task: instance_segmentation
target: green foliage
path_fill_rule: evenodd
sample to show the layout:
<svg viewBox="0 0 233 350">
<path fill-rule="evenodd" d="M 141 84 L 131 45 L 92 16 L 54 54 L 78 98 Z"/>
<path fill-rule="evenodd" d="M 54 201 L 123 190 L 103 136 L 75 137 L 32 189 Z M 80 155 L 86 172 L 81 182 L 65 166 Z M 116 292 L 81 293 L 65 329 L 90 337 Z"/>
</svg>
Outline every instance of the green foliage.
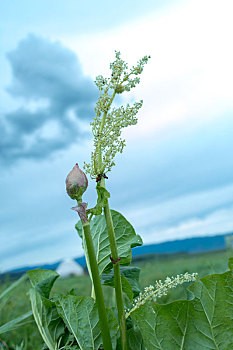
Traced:
<svg viewBox="0 0 233 350">
<path fill-rule="evenodd" d="M 79 297 L 73 294 L 74 290 L 67 295 L 56 294 L 54 297 L 50 297 L 51 290 L 55 281 L 59 276 L 56 272 L 48 270 L 41 270 L 37 269 L 28 272 L 31 283 L 33 287 L 30 291 L 30 297 L 32 308 L 34 318 L 40 333 L 45 343 L 49 350 L 58 350 L 62 345 L 65 349 L 98 350 L 103 344 L 98 316 L 97 306 L 93 298 L 89 297 Z M 111 336 L 113 340 L 113 344 L 116 344 L 118 329 L 118 323 L 112 310 L 107 310 L 108 322 Z"/>
<path fill-rule="evenodd" d="M 123 291 L 128 297 L 130 301 L 140 293 L 139 280 L 140 268 L 136 267 L 129 266 L 125 267 L 126 266 L 121 266 L 120 270 L 122 283 L 122 287 Z M 103 274 L 101 276 L 101 281 L 103 285 L 114 287 L 114 274 L 112 269 L 109 273 Z"/>
<path fill-rule="evenodd" d="M 113 223 L 116 239 L 118 251 L 120 258 L 120 265 L 130 265 L 132 258 L 132 253 L 131 248 L 142 245 L 142 240 L 140 236 L 136 234 L 134 229 L 130 223 L 119 213 L 117 211 L 111 210 L 112 217 Z M 108 233 L 105 219 L 103 215 L 99 215 L 94 218 L 90 223 L 92 236 L 100 275 L 104 272 L 111 270 L 112 266 L 110 259 L 111 252 L 110 245 L 108 238 Z M 76 226 L 78 232 L 83 241 L 83 247 L 84 249 L 89 271 L 90 272 L 88 261 L 86 244 L 84 238 L 80 221 Z"/>
<path fill-rule="evenodd" d="M 144 344 L 143 341 L 142 336 L 138 328 L 134 326 L 134 327 L 129 329 L 127 333 L 128 338 L 129 350 L 145 350 Z"/>
<path fill-rule="evenodd" d="M 225 244 L 227 249 L 228 255 L 229 257 L 233 255 L 233 235 L 227 235 L 229 236 L 225 236 L 224 241 L 225 239 Z"/>
<path fill-rule="evenodd" d="M 25 313 L 2 325 L 0 325 L 0 335 L 4 333 L 9 332 L 25 324 L 25 320 L 32 316 L 32 313 L 33 312 L 29 311 Z M 3 309 L 9 299 L 13 290 L 17 288 L 20 284 L 26 280 L 27 276 L 23 275 L 22 277 L 13 283 L 0 294 L 0 311 Z"/>
<path fill-rule="evenodd" d="M 22 350 L 42 350 L 43 341 L 33 317 L 29 317 L 28 320 L 22 321 L 21 327 L 5 333 L 0 336 L 1 340 L 7 344 L 9 350 L 16 350 L 17 347 Z M 25 281 L 16 287 L 18 288 L 13 289 L 9 299 L 0 313 L 0 324 L 8 323 L 9 321 L 18 317 L 18 315 L 25 315 L 31 308 L 31 304 L 29 298 L 28 291 L 30 288 L 30 281 Z M 67 293 L 69 289 L 75 288 L 75 293 L 82 296 L 86 295 L 91 289 L 91 283 L 88 276 L 79 276 L 75 277 L 70 277 L 58 279 L 55 284 L 52 290 L 52 296 L 55 293 Z M 13 284 L 9 282 L 6 282 L 0 285 L 0 293 Z M 3 350 L 7 349 L 4 345 Z"/>
<path fill-rule="evenodd" d="M 18 346 L 17 344 L 15 350 L 26 350 L 26 349 L 24 341 L 22 341 Z"/>
<path fill-rule="evenodd" d="M 93 298 L 89 297 L 79 297 L 72 295 L 68 295 L 66 296 L 56 296 L 55 301 L 57 308 L 59 314 L 62 318 L 70 332 L 72 333 L 78 344 L 81 350 L 98 350 L 102 343 L 98 314 L 97 307 L 95 303 Z M 108 310 L 108 319 L 110 327 L 112 339 L 116 338 L 118 328 L 118 324 L 115 316 L 112 311 Z"/>
<path fill-rule="evenodd" d="M 216 274 L 207 276 L 196 282 L 189 288 L 192 298 L 191 300 L 184 300 L 176 301 L 166 305 L 160 305 L 150 302 L 148 302 L 137 309 L 131 314 L 132 320 L 136 323 L 140 330 L 147 350 L 153 350 L 158 349 L 163 350 L 203 350 L 207 349 L 230 350 L 233 346 L 233 310 L 231 306 L 233 303 L 233 283 L 232 270 L 221 274 Z M 230 261 L 230 268 L 232 268 L 232 261 Z"/>
<path fill-rule="evenodd" d="M 30 289 L 30 296 L 33 314 L 36 323 L 40 333 L 45 343 L 50 350 L 57 350 L 60 338 L 64 331 L 64 327 L 62 322 L 58 315 L 55 304 L 50 300 L 44 297 L 40 294 L 34 289 Z"/>
<path fill-rule="evenodd" d="M 197 271 L 200 277 L 215 273 L 221 273 L 227 270 L 227 253 L 224 251 L 215 252 L 192 254 L 180 254 L 158 255 L 150 256 L 147 261 L 145 256 L 143 260 L 136 262 L 141 269 L 139 285 L 141 289 L 151 284 L 154 284 L 157 279 L 165 279 L 167 275 L 176 275 L 181 272 L 190 271 Z M 30 321 L 24 323 L 21 327 L 9 332 L 5 333 L 0 337 L 8 346 L 10 350 L 16 350 L 17 343 L 20 350 L 42 350 L 42 339 L 34 322 Z M 0 315 L 0 319 L 2 323 L 7 323 L 8 321 L 26 313 L 29 309 L 30 305 L 26 294 L 29 288 L 29 282 L 25 281 L 12 290 L 11 297 L 4 307 L 3 311 Z M 67 294 L 70 289 L 74 288 L 76 295 L 84 296 L 91 292 L 91 283 L 88 276 L 74 276 L 65 278 L 58 278 L 55 283 L 51 292 L 51 296 L 57 293 Z M 173 290 L 165 297 L 158 301 L 165 303 L 171 302 L 178 299 L 187 299 L 186 290 L 184 285 Z M 129 342 L 132 337 L 137 339 L 141 334 L 134 324 L 133 328 L 128 329 L 127 333 Z M 105 301 L 107 305 L 112 305 L 112 289 L 104 286 Z M 0 293 L 8 288 L 10 282 L 0 285 Z M 75 345 L 67 345 L 65 350 L 75 350 Z M 19 347 L 22 342 L 25 338 L 24 347 Z M 136 346 L 128 349 L 132 350 L 136 349 Z M 144 350 L 143 346 L 137 350 Z M 5 346 L 2 350 L 6 350 Z M 132 324 L 127 326 L 132 327 Z"/>
<path fill-rule="evenodd" d="M 30 291 L 30 297 L 32 308 L 33 315 L 38 328 L 41 335 L 45 343 L 50 350 L 57 350 L 62 338 L 61 338 L 64 333 L 65 328 L 61 318 L 59 316 L 56 307 L 55 303 L 49 299 L 50 293 L 52 288 L 55 281 L 59 276 L 56 272 L 49 270 L 41 270 L 37 269 L 37 270 L 28 271 L 27 273 L 29 277 L 33 287 Z"/>
<path fill-rule="evenodd" d="M 91 350 L 98 349 L 101 343 L 100 330 L 98 323 L 98 315 L 97 308 L 94 301 L 91 297 L 79 297 L 72 295 L 68 295 L 66 296 L 57 296 L 55 299 L 56 306 L 59 314 L 62 318 L 69 330 L 76 340 L 81 350 L 82 349 Z"/>
<path fill-rule="evenodd" d="M 167 349 L 184 349 L 191 350 L 211 348 L 215 349 L 230 349 L 233 344 L 230 339 L 233 335 L 233 313 L 231 308 L 227 308 L 233 301 L 233 287 L 232 270 L 225 273 L 208 276 L 193 284 L 189 289 L 192 294 L 192 300 L 177 301 L 166 305 L 156 304 L 148 301 L 130 314 L 135 325 L 130 327 L 127 332 L 129 344 L 129 349 Z M 33 313 L 39 327 L 41 326 L 41 334 L 49 349 L 59 349 L 58 345 L 62 340 L 65 328 L 74 336 L 73 345 L 67 345 L 67 349 L 77 349 L 98 350 L 102 343 L 96 306 L 94 300 L 90 297 L 78 297 L 74 295 L 58 296 L 50 300 L 43 295 L 49 296 L 53 284 L 57 277 L 56 273 L 52 271 L 35 270 L 29 273 L 34 288 L 30 293 L 33 306 Z M 138 283 L 139 269 L 122 266 L 121 271 L 124 291 L 132 301 L 132 290 L 139 291 Z M 113 323 L 109 322 L 112 337 L 116 344 L 117 334 L 117 321 L 111 310 L 107 312 L 112 318 Z M 102 274 L 102 282 L 106 285 L 113 286 L 114 280 L 112 270 L 108 274 Z M 233 259 L 228 264 L 232 267 Z"/>
<path fill-rule="evenodd" d="M 25 320 L 32 316 L 32 312 L 30 311 L 28 311 L 28 312 L 6 323 L 1 326 L 0 327 L 0 334 L 2 334 L 6 332 L 9 332 L 17 328 L 26 324 Z"/>
<path fill-rule="evenodd" d="M 2 308 L 4 304 L 4 300 L 8 300 L 6 299 L 10 297 L 10 292 L 14 290 L 17 287 L 28 278 L 26 277 L 28 276 L 24 275 L 16 281 L 14 283 L 10 284 L 10 286 L 1 292 L 0 297 L 0 303 L 1 301 L 0 308 L 1 311 L 1 307 Z"/>
<path fill-rule="evenodd" d="M 27 274 L 28 275 L 32 285 L 38 293 L 42 296 L 46 298 L 49 298 L 50 293 L 54 283 L 59 276 L 59 274 L 54 271 L 48 270 L 35 269 L 35 270 L 28 271 Z"/>
</svg>

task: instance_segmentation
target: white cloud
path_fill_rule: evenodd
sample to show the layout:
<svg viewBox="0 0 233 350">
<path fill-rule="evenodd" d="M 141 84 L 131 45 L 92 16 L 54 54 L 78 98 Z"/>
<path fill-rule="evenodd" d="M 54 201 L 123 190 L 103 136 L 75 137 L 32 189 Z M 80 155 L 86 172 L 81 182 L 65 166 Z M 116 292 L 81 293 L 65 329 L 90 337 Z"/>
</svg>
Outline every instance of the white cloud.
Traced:
<svg viewBox="0 0 233 350">
<path fill-rule="evenodd" d="M 215 189 L 207 190 L 195 193 L 191 193 L 156 204 L 148 201 L 141 202 L 136 206 L 132 207 L 125 212 L 127 218 L 135 227 L 137 232 L 141 234 L 146 243 L 159 242 L 177 239 L 182 239 L 195 236 L 210 235 L 221 233 L 227 233 L 233 231 L 233 184 Z"/>
<path fill-rule="evenodd" d="M 191 0 L 177 5 L 177 7 L 168 7 L 163 11 L 151 14 L 140 20 L 130 22 L 126 25 L 104 32 L 79 36 L 75 35 L 64 39 L 68 45 L 78 53 L 85 73 L 94 77 L 99 74 L 108 74 L 109 63 L 113 58 L 114 49 L 121 50 L 124 59 L 134 65 L 135 59 L 149 53 L 152 57 L 142 76 L 142 85 L 136 88 L 132 94 L 137 98 L 143 98 L 145 102 L 138 126 L 126 132 L 131 137 L 136 138 L 138 134 L 153 137 L 155 134 L 175 126 L 179 128 L 183 124 L 187 126 L 205 122 L 228 110 L 233 108 L 232 91 L 233 71 L 232 67 L 233 55 L 232 39 L 233 25 L 231 15 L 233 8 L 233 3 L 229 0 L 220 1 L 206 0 Z"/>
<path fill-rule="evenodd" d="M 220 234 L 227 234 L 233 232 L 233 205 L 232 207 L 225 209 L 215 211 L 209 215 L 203 218 L 197 218 L 189 219 L 175 226 L 164 229 L 153 230 L 152 228 L 143 236 L 143 240 L 146 244 L 177 240 L 178 239 L 184 239 L 194 237 L 208 236 L 212 236 Z"/>
</svg>

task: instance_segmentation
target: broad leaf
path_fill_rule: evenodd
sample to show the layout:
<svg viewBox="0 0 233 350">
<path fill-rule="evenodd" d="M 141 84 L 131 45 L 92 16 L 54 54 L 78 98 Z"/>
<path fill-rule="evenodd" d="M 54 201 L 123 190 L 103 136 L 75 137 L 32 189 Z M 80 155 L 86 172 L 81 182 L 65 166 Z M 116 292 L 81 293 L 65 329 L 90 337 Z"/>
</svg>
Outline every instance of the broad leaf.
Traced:
<svg viewBox="0 0 233 350">
<path fill-rule="evenodd" d="M 229 350 L 233 349 L 233 284 L 232 270 L 222 274 L 216 274 L 210 275 L 193 284 L 189 289 L 193 296 L 193 300 L 176 301 L 166 305 L 160 305 L 150 302 L 148 302 L 136 309 L 131 315 L 133 319 L 139 327 L 147 350 L 153 350 L 157 349 L 164 350 L 204 350 L 208 349 L 225 350 Z M 232 268 L 232 263 L 229 267 Z"/>
<path fill-rule="evenodd" d="M 123 292 L 127 295 L 130 301 L 134 300 L 133 299 L 133 294 L 132 287 L 127 279 L 123 276 L 121 276 L 122 288 Z"/>
<path fill-rule="evenodd" d="M 120 260 L 120 265 L 129 265 L 132 259 L 132 253 L 131 248 L 142 245 L 142 240 L 140 236 L 135 233 L 134 229 L 130 223 L 119 213 L 117 211 L 111 210 L 112 217 L 115 234 L 116 238 L 118 253 Z M 105 218 L 102 214 L 94 218 L 90 223 L 91 227 L 91 234 L 92 234 L 95 251 L 100 275 L 104 272 L 108 271 L 112 268 L 112 264 L 110 258 L 111 252 L 108 237 L 108 235 Z M 89 271 L 90 272 L 87 256 L 87 250 L 81 226 L 79 222 L 76 226 L 76 228 L 80 236 L 83 240 L 83 245 Z"/>
<path fill-rule="evenodd" d="M 133 299 L 133 293 L 132 288 L 130 284 L 127 279 L 123 276 L 121 274 L 122 289 L 123 291 L 128 297 L 132 302 Z M 106 286 L 109 286 L 114 288 L 114 276 L 111 270 L 111 273 L 107 274 L 102 274 L 101 277 L 101 283 Z"/>
<path fill-rule="evenodd" d="M 27 274 L 28 275 L 33 287 L 38 291 L 40 295 L 46 298 L 49 298 L 50 292 L 56 279 L 60 276 L 57 272 L 51 270 L 41 269 L 36 269 L 34 270 L 28 271 Z"/>
<path fill-rule="evenodd" d="M 134 292 L 134 297 L 138 296 L 138 295 L 141 291 L 141 290 L 139 286 L 139 282 L 140 268 L 138 267 L 128 266 L 126 267 L 122 266 L 120 270 L 122 275 L 127 279 L 130 284 L 132 288 L 133 294 Z"/>
<path fill-rule="evenodd" d="M 55 271 L 49 270 L 36 269 L 27 272 L 28 275 L 33 287 L 30 291 L 30 297 L 32 308 L 33 315 L 41 335 L 48 348 L 51 350 L 57 350 L 57 345 L 61 337 L 64 332 L 65 327 L 63 321 L 59 316 L 56 308 L 55 303 L 48 299 L 52 288 L 55 281 L 59 276 Z"/>
<path fill-rule="evenodd" d="M 136 267 L 126 266 L 121 266 L 120 269 L 122 284 L 122 288 L 124 293 L 126 293 L 130 300 L 132 300 L 134 296 L 135 297 L 140 293 L 139 280 L 140 268 Z M 109 286 L 114 287 L 114 274 L 112 269 L 109 273 L 103 273 L 101 276 L 101 280 L 102 284 Z"/>
<path fill-rule="evenodd" d="M 133 327 L 128 329 L 127 330 L 128 349 L 129 350 L 146 350 L 143 344 L 143 340 L 140 332 L 138 328 L 137 327 Z M 120 338 L 119 339 L 118 337 L 116 350 L 122 350 L 122 346 Z"/>
<path fill-rule="evenodd" d="M 64 324 L 62 320 L 59 316 L 57 312 L 55 304 L 51 301 L 40 294 L 35 289 L 31 289 L 29 293 L 30 293 L 30 297 L 32 308 L 33 315 L 38 328 L 41 335 L 49 350 L 58 350 L 58 343 L 61 337 L 64 332 Z"/>
<path fill-rule="evenodd" d="M 102 342 L 101 335 L 98 316 L 98 310 L 93 298 L 89 297 L 79 297 L 71 295 L 66 296 L 56 296 L 55 301 L 57 308 L 58 312 L 62 318 L 69 330 L 73 335 L 79 346 L 81 350 L 98 350 Z M 116 337 L 117 329 L 118 326 L 117 321 L 113 313 L 110 311 L 108 314 L 108 318 L 111 335 L 113 338 Z"/>
<path fill-rule="evenodd" d="M 143 342 L 142 336 L 139 330 L 135 326 L 134 328 L 130 328 L 127 332 L 128 341 L 129 349 L 130 350 L 145 350 L 145 348 Z"/>
</svg>

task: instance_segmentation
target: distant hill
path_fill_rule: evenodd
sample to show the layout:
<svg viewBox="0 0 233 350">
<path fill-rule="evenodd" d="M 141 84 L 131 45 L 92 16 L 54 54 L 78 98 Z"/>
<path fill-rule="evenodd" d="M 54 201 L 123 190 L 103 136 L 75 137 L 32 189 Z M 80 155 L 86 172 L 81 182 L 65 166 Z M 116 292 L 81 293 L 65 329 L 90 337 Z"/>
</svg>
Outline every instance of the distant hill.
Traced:
<svg viewBox="0 0 233 350">
<path fill-rule="evenodd" d="M 16 273 L 20 272 L 24 272 L 35 269 L 42 268 L 40 269 L 45 269 L 56 270 L 58 266 L 63 260 L 60 260 L 52 264 L 48 264 L 38 265 L 30 266 L 20 267 L 20 268 L 9 271 L 9 273 L 13 273 L 12 272 Z M 73 259 L 81 266 L 84 267 L 86 267 L 86 263 L 85 258 L 84 256 Z"/>
<path fill-rule="evenodd" d="M 143 255 L 156 254 L 182 253 L 195 253 L 208 251 L 215 250 L 221 250 L 226 248 L 225 241 L 225 237 L 233 234 L 233 232 L 228 234 L 222 235 L 199 237 L 171 241 L 160 243 L 140 246 L 132 249 L 132 253 L 133 259 L 141 258 L 142 260 Z M 14 278 L 19 276 L 26 271 L 38 268 L 55 270 L 61 262 L 62 260 L 55 262 L 57 263 L 32 266 L 27 266 L 16 269 L 0 275 L 1 281 L 6 275 L 10 275 Z M 85 257 L 83 256 L 74 259 L 78 264 L 84 268 L 86 268 L 86 264 Z"/>
<path fill-rule="evenodd" d="M 140 255 L 155 253 L 160 253 L 164 254 L 169 253 L 176 253 L 180 252 L 189 253 L 205 252 L 206 251 L 226 249 L 225 241 L 225 237 L 233 234 L 233 232 L 229 234 L 212 236 L 198 237 L 179 240 L 169 241 L 161 243 L 156 244 L 144 245 L 133 249 L 133 257 L 136 257 Z"/>
</svg>

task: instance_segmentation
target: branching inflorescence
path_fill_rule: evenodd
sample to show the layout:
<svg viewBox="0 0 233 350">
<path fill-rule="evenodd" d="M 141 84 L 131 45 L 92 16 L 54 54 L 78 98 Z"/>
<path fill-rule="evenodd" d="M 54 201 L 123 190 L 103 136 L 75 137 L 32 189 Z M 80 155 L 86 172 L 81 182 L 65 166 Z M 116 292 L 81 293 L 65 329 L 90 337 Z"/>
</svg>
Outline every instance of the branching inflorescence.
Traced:
<svg viewBox="0 0 233 350">
<path fill-rule="evenodd" d="M 138 297 L 134 299 L 132 308 L 126 311 L 126 318 L 128 318 L 133 311 L 134 311 L 144 304 L 149 300 L 156 302 L 158 298 L 167 295 L 168 290 L 184 283 L 187 282 L 195 281 L 198 275 L 199 274 L 195 273 L 189 274 L 187 271 L 185 274 L 181 274 L 176 276 L 177 277 L 167 277 L 164 282 L 160 280 L 156 282 L 155 286 L 150 285 L 150 286 L 145 288 L 143 293 L 140 293 Z"/>
<path fill-rule="evenodd" d="M 128 104 L 125 106 L 111 108 L 112 103 L 116 94 L 120 94 L 125 91 L 129 91 L 137 85 L 140 81 L 139 75 L 142 73 L 144 66 L 147 63 L 150 56 L 145 56 L 137 62 L 137 65 L 129 69 L 127 64 L 120 58 L 120 52 L 115 51 L 115 61 L 109 65 L 112 71 L 111 78 L 105 78 L 101 75 L 96 78 L 95 83 L 99 90 L 99 97 L 95 109 L 95 116 L 91 125 L 94 138 L 94 151 L 91 155 L 91 163 L 83 165 L 85 169 L 90 175 L 92 179 L 96 178 L 100 175 L 109 172 L 115 164 L 114 161 L 115 155 L 122 152 L 126 142 L 121 137 L 121 132 L 124 127 L 137 124 L 137 119 L 136 115 L 142 106 L 142 101 L 136 102 L 131 106 Z"/>
</svg>

